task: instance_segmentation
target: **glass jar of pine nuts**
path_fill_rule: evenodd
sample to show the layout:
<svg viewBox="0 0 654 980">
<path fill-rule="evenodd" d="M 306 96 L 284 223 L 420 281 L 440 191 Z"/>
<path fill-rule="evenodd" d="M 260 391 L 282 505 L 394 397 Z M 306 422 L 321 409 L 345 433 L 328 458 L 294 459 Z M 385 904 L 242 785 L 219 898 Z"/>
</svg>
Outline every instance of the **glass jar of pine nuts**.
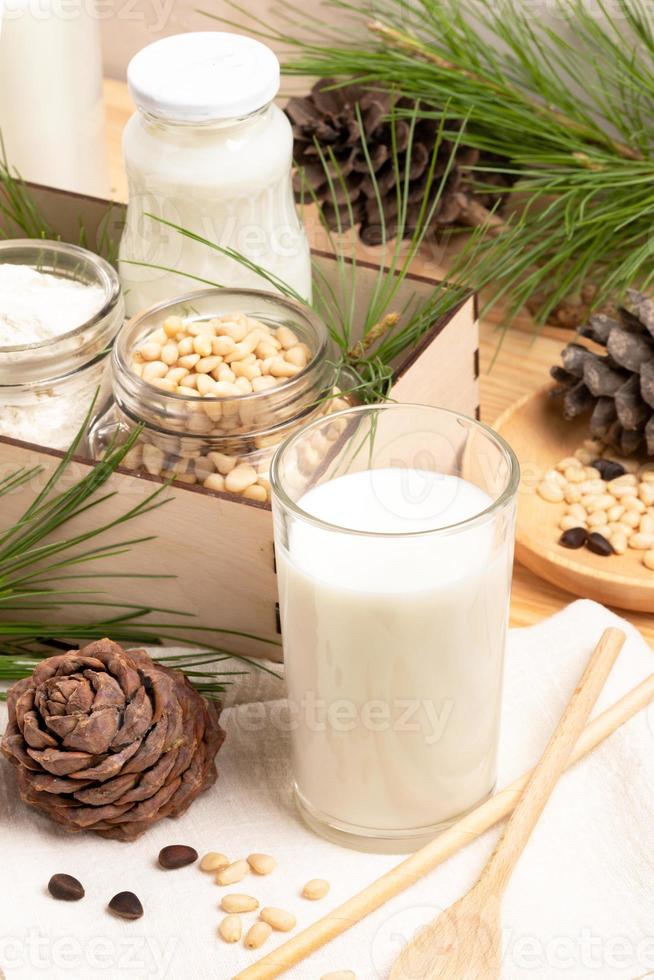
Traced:
<svg viewBox="0 0 654 980">
<path fill-rule="evenodd" d="M 117 339 L 112 358 L 113 405 L 94 427 L 90 437 L 94 456 L 100 459 L 110 442 L 124 441 L 137 425 L 143 425 L 141 437 L 124 461 L 128 468 L 214 491 L 232 493 L 266 504 L 269 498 L 268 468 L 275 448 L 294 430 L 317 416 L 342 409 L 347 404 L 335 389 L 336 363 L 330 359 L 328 331 L 319 317 L 307 306 L 266 291 L 210 288 L 155 306 L 125 324 Z"/>
</svg>

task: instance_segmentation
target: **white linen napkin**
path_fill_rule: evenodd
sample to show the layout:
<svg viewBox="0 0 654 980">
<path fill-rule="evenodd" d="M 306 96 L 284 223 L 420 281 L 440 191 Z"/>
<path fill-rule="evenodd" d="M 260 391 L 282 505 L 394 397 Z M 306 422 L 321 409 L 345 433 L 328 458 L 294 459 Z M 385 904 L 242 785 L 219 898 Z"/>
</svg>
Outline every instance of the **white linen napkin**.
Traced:
<svg viewBox="0 0 654 980">
<path fill-rule="evenodd" d="M 258 954 L 217 938 L 222 890 L 195 866 L 165 873 L 155 865 L 160 847 L 172 843 L 192 844 L 201 853 L 217 849 L 236 859 L 258 850 L 277 857 L 279 869 L 267 878 L 250 877 L 228 890 L 254 894 L 264 904 L 293 909 L 301 929 L 398 862 L 398 857 L 356 853 L 321 840 L 302 825 L 292 803 L 282 683 L 258 673 L 239 685 L 223 718 L 228 738 L 218 757 L 219 781 L 181 819 L 160 823 L 137 843 L 125 844 L 85 835 L 71 837 L 19 802 L 10 765 L 0 763 L 0 963 L 8 980 L 166 980 L 227 980 L 287 937 L 276 934 Z M 504 902 L 504 980 L 600 980 L 632 980 L 654 970 L 654 709 L 640 714 L 562 778 L 515 873 Z M 503 786 L 536 762 L 602 630 L 615 624 L 629 636 L 598 705 L 601 711 L 654 670 L 654 653 L 631 626 L 596 603 L 579 601 L 539 626 L 509 632 L 499 785 Z M 293 980 L 318 980 L 327 971 L 351 969 L 359 980 L 386 979 L 394 959 L 415 930 L 459 897 L 474 882 L 500 831 L 494 828 L 396 899 L 285 975 Z M 57 871 L 73 874 L 85 884 L 86 898 L 75 905 L 54 901 L 46 892 L 47 879 Z M 112 895 L 123 890 L 136 891 L 146 908 L 143 919 L 125 923 L 104 911 Z M 325 877 L 332 885 L 328 898 L 313 904 L 298 896 L 303 884 L 310 878 Z M 243 917 L 248 927 L 255 913 Z"/>
</svg>

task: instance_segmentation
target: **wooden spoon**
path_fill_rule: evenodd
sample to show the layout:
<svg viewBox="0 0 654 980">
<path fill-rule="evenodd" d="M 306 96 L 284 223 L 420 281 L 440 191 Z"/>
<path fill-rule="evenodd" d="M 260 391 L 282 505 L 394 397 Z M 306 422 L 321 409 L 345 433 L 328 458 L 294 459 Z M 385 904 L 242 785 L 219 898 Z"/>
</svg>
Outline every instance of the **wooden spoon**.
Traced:
<svg viewBox="0 0 654 980">
<path fill-rule="evenodd" d="M 403 950 L 392 969 L 389 980 L 499 980 L 501 967 L 501 899 L 513 871 L 587 721 L 625 639 L 625 634 L 616 629 L 608 629 L 604 633 L 589 662 L 549 743 L 509 821 L 499 842 L 477 882 L 469 892 L 418 934 Z"/>
</svg>

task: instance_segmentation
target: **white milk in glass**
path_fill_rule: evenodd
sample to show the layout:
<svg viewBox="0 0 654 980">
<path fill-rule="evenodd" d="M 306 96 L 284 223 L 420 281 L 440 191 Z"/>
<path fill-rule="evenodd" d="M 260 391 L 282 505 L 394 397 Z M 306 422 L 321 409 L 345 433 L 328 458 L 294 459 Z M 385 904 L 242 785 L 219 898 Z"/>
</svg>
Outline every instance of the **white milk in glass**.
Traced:
<svg viewBox="0 0 654 980">
<path fill-rule="evenodd" d="M 508 582 L 512 552 L 511 535 L 497 535 L 493 515 L 447 532 L 423 533 L 458 524 L 483 513 L 493 502 L 482 489 L 458 477 L 425 471 L 388 468 L 348 474 L 313 488 L 298 501 L 299 508 L 320 521 L 369 533 L 353 534 L 302 521 L 292 523 L 288 550 L 277 548 L 287 681 L 294 720 L 293 746 L 296 787 L 302 806 L 319 821 L 356 833 L 400 834 L 441 825 L 474 806 L 491 792 L 495 783 L 505 633 L 508 614 Z"/>
</svg>

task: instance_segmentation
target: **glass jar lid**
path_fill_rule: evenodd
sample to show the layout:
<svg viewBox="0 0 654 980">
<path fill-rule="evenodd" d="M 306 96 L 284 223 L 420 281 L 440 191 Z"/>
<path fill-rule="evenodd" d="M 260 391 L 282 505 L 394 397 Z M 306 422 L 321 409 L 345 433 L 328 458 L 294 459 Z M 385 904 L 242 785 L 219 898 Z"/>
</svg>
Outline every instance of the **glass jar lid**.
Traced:
<svg viewBox="0 0 654 980">
<path fill-rule="evenodd" d="M 262 108 L 276 96 L 280 85 L 280 66 L 276 55 L 267 46 L 252 38 L 228 32 L 190 32 L 161 39 L 146 47 L 136 54 L 129 63 L 127 75 L 130 92 L 138 108 L 155 117 L 179 123 L 202 123 L 242 117 Z"/>
</svg>

